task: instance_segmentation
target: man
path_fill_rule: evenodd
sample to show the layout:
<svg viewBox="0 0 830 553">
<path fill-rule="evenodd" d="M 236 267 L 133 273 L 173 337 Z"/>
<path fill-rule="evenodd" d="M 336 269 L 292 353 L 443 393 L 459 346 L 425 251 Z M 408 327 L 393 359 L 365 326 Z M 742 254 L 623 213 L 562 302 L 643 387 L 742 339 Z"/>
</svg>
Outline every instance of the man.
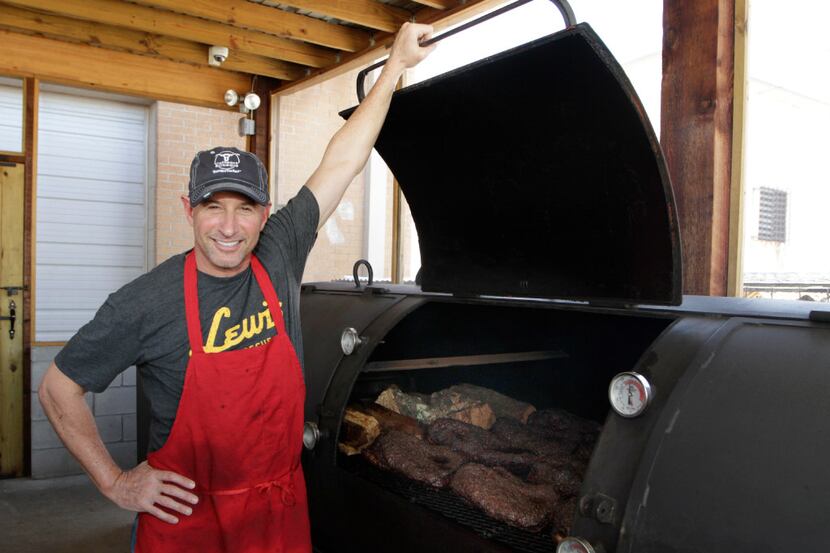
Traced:
<svg viewBox="0 0 830 553">
<path fill-rule="evenodd" d="M 175 256 L 111 295 L 92 320 L 71 339 L 46 372 L 38 394 L 53 427 L 101 492 L 122 508 L 138 512 L 136 551 L 157 553 L 186 551 L 256 553 L 267 551 L 311 552 L 304 480 L 299 463 L 305 391 L 297 353 L 302 354 L 299 318 L 299 287 L 305 262 L 318 230 L 335 209 L 350 182 L 364 166 L 385 117 L 396 82 L 404 70 L 417 64 L 432 50 L 418 45 L 431 35 L 432 27 L 405 23 L 396 38 L 388 61 L 374 87 L 356 112 L 333 137 L 320 164 L 296 197 L 270 218 L 266 170 L 254 155 L 226 147 L 198 153 L 192 164 L 188 197 L 182 198 L 185 215 L 195 231 L 193 252 Z M 151 403 L 152 420 L 148 460 L 125 472 L 117 466 L 103 445 L 84 397 L 85 391 L 102 392 L 117 374 L 135 363 Z"/>
</svg>

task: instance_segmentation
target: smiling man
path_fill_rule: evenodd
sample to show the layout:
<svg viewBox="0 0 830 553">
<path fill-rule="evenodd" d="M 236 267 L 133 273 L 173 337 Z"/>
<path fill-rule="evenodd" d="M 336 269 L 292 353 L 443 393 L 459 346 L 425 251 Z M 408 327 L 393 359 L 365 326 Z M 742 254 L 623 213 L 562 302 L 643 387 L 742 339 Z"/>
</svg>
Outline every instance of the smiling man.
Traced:
<svg viewBox="0 0 830 553">
<path fill-rule="evenodd" d="M 301 368 L 302 350 L 299 315 L 300 284 L 305 263 L 318 231 L 335 209 L 350 182 L 364 166 L 384 120 L 396 82 L 404 70 L 417 64 L 432 50 L 418 45 L 433 32 L 428 25 L 405 24 L 396 38 L 386 66 L 367 98 L 330 141 L 321 163 L 295 198 L 271 217 L 266 170 L 254 154 L 222 146 L 198 153 L 192 162 L 188 195 L 182 198 L 184 213 L 194 232 L 194 249 L 173 257 L 111 295 L 92 320 L 71 339 L 50 366 L 40 386 L 39 397 L 58 434 L 104 495 L 123 508 L 138 512 L 132 548 L 140 553 L 223 553 L 311 553 L 305 486 L 300 460 L 305 391 Z M 101 392 L 127 367 L 136 365 L 152 409 L 148 460 L 129 470 L 119 468 L 105 448 L 83 395 L 86 391 Z"/>
</svg>

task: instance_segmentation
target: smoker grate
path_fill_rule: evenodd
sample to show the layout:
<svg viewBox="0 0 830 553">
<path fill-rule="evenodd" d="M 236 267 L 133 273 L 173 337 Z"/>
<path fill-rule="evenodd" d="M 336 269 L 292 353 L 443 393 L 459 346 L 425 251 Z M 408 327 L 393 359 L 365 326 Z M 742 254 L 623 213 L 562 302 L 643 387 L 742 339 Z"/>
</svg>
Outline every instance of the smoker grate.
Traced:
<svg viewBox="0 0 830 553">
<path fill-rule="evenodd" d="M 433 488 L 421 483 L 400 477 L 392 473 L 378 469 L 358 456 L 348 457 L 340 455 L 340 466 L 361 477 L 378 485 L 383 488 L 406 498 L 411 502 L 433 510 L 473 530 L 481 536 L 504 544 L 521 553 L 555 553 L 556 545 L 552 537 L 550 528 L 538 533 L 530 532 L 515 528 L 490 518 L 458 496 L 446 490 Z"/>
</svg>

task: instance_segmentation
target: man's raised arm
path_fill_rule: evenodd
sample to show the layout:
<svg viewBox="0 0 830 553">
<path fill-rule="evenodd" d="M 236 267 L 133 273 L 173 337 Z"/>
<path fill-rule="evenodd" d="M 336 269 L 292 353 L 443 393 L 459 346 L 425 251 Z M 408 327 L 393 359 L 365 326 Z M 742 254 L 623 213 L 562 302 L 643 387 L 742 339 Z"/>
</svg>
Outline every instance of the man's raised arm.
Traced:
<svg viewBox="0 0 830 553">
<path fill-rule="evenodd" d="M 433 50 L 435 46 L 421 47 L 418 43 L 430 38 L 433 30 L 429 25 L 404 23 L 394 41 L 389 58 L 373 88 L 351 117 L 332 138 L 320 164 L 306 184 L 316 198 L 320 212 L 318 229 L 322 227 L 339 203 L 349 184 L 365 165 L 385 119 L 396 84 L 405 69 L 414 67 Z"/>
</svg>

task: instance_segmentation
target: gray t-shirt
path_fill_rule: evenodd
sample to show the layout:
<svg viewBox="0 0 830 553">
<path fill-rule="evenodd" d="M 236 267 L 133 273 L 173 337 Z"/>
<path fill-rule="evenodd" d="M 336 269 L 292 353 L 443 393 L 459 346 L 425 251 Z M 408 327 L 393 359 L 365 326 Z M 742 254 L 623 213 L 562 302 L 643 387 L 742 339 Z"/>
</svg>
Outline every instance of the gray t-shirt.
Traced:
<svg viewBox="0 0 830 553">
<path fill-rule="evenodd" d="M 178 407 L 190 352 L 185 317 L 183 279 L 185 253 L 175 255 L 110 295 L 91 321 L 82 327 L 56 356 L 55 363 L 61 371 L 87 391 L 100 392 L 106 389 L 116 376 L 130 366 L 137 365 L 144 392 L 151 404 L 149 451 L 158 450 L 167 439 Z M 299 308 L 300 284 L 307 257 L 315 241 L 319 215 L 318 205 L 311 191 L 304 187 L 287 205 L 269 218 L 254 252 L 267 270 L 281 303 L 287 331 L 302 363 L 303 358 Z M 250 268 L 237 275 L 225 279 L 198 272 L 198 287 L 203 344 L 206 352 L 218 352 L 255 346 L 273 337 L 277 331 L 264 314 L 268 311 L 262 293 Z"/>
</svg>

